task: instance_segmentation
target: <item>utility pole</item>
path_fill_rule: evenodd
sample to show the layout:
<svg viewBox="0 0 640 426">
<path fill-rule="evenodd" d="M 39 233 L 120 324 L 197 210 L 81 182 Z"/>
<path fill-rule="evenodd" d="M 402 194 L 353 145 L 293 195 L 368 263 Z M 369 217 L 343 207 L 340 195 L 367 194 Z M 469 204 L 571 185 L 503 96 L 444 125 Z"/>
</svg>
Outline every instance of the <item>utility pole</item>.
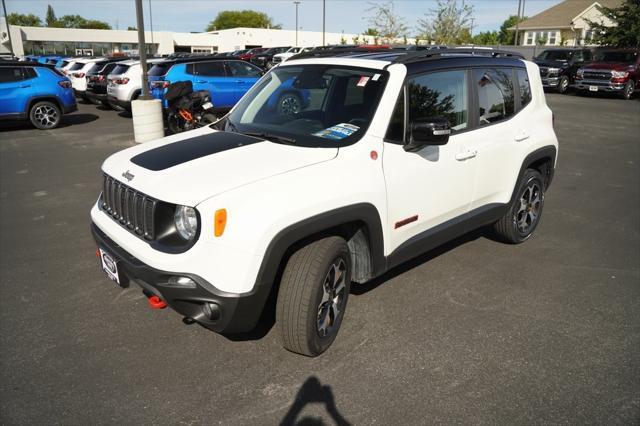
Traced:
<svg viewBox="0 0 640 426">
<path fill-rule="evenodd" d="M 10 24 L 9 25 L 6 9 L 5 0 L 2 0 L 3 9 L 5 21 L 7 28 L 9 43 L 10 50 L 12 57 L 14 56 L 14 52 L 12 42 Z"/>
<path fill-rule="evenodd" d="M 154 42 L 153 23 L 152 14 L 151 0 L 149 0 L 149 5 L 150 21 L 151 39 L 152 48 L 153 50 Z"/>
<path fill-rule="evenodd" d="M 516 23 L 516 29 L 515 34 L 514 45 L 516 46 L 518 45 L 519 27 L 520 17 L 522 4 L 522 0 L 518 0 L 518 9 Z"/>
<path fill-rule="evenodd" d="M 322 21 L 322 45 L 325 46 L 325 17 L 326 5 L 325 0 L 323 0 L 323 4 Z"/>
<path fill-rule="evenodd" d="M 301 2 L 299 1 L 295 1 L 293 2 L 295 5 L 295 24 L 296 28 L 295 29 L 295 46 L 298 46 L 298 7 Z"/>
<path fill-rule="evenodd" d="M 149 93 L 148 82 L 147 65 L 146 48 L 144 28 L 143 10 L 142 5 L 142 0 L 135 0 L 137 21 L 138 41 L 138 47 L 142 72 L 142 87 L 141 89 L 142 93 L 140 99 L 145 100 L 150 99 Z"/>
</svg>

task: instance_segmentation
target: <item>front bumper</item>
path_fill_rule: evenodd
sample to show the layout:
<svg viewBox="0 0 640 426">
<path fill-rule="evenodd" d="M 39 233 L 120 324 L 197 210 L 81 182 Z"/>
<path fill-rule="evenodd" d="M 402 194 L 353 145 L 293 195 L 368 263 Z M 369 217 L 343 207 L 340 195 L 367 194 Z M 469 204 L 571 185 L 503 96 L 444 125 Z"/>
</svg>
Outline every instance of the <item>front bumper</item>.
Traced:
<svg viewBox="0 0 640 426">
<path fill-rule="evenodd" d="M 556 88 L 558 85 L 560 79 L 559 75 L 554 77 L 541 77 L 541 79 L 543 87 L 552 88 Z"/>
<path fill-rule="evenodd" d="M 270 293 L 270 286 L 257 286 L 253 291 L 239 295 L 222 291 L 196 274 L 168 272 L 156 269 L 142 262 L 130 254 L 111 239 L 92 222 L 91 227 L 93 236 L 98 246 L 109 253 L 116 260 L 122 286 L 127 287 L 132 281 L 139 285 L 148 296 L 155 295 L 164 301 L 173 309 L 191 321 L 196 322 L 218 333 L 240 333 L 252 330 L 257 324 Z M 194 288 L 171 286 L 167 284 L 170 277 L 188 277 L 196 284 Z"/>
<path fill-rule="evenodd" d="M 624 83 L 615 83 L 605 80 L 586 80 L 577 80 L 574 85 L 574 88 L 577 90 L 592 91 L 615 92 L 620 92 L 624 90 L 626 82 Z M 592 90 L 591 87 L 596 87 L 598 90 Z"/>
</svg>

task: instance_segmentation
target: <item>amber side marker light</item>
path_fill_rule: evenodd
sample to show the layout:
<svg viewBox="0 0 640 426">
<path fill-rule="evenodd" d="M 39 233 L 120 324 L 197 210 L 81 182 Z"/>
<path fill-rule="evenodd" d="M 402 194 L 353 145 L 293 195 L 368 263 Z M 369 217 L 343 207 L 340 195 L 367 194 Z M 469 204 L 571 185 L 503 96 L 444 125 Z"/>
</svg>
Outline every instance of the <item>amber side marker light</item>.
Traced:
<svg viewBox="0 0 640 426">
<path fill-rule="evenodd" d="M 219 237 L 223 235 L 225 228 L 227 220 L 227 213 L 226 209 L 219 209 L 215 211 L 214 222 L 214 233 L 215 237 Z"/>
</svg>

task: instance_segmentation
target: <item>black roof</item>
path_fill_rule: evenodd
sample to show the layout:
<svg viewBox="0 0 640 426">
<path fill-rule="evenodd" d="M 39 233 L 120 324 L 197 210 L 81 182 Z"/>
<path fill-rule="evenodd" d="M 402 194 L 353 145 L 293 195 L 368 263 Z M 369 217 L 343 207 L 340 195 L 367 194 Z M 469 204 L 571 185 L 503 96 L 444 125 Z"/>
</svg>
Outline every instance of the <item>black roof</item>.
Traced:
<svg viewBox="0 0 640 426">
<path fill-rule="evenodd" d="M 8 60 L 4 60 L 0 61 L 0 66 L 35 66 L 51 68 L 55 68 L 56 67 L 52 64 L 47 64 L 41 63 L 34 61 L 28 61 Z"/>
<path fill-rule="evenodd" d="M 330 57 L 337 57 L 366 59 L 384 61 L 395 63 L 405 63 L 419 62 L 447 57 L 464 57 L 475 56 L 499 58 L 513 58 L 524 59 L 524 56 L 516 52 L 496 49 L 460 48 L 412 51 L 404 49 L 388 49 L 378 48 L 356 47 L 357 48 L 339 49 L 334 49 L 306 52 L 295 55 L 290 59 L 300 59 Z"/>
<path fill-rule="evenodd" d="M 160 66 L 172 65 L 180 63 L 186 63 L 206 61 L 231 60 L 239 60 L 237 57 L 229 56 L 201 55 L 203 56 L 180 57 L 174 58 L 168 58 L 154 65 L 162 65 Z"/>
</svg>

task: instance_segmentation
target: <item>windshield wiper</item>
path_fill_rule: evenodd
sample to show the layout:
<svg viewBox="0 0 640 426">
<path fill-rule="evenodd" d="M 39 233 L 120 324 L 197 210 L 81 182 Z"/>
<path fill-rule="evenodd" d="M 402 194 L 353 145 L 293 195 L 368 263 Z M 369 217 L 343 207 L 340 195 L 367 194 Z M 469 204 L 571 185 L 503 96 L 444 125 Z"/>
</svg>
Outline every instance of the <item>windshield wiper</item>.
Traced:
<svg viewBox="0 0 640 426">
<path fill-rule="evenodd" d="M 286 137 L 272 134 L 264 132 L 241 132 L 241 133 L 251 137 L 255 137 L 267 140 L 278 143 L 292 144 L 296 144 L 296 139 Z"/>
</svg>

